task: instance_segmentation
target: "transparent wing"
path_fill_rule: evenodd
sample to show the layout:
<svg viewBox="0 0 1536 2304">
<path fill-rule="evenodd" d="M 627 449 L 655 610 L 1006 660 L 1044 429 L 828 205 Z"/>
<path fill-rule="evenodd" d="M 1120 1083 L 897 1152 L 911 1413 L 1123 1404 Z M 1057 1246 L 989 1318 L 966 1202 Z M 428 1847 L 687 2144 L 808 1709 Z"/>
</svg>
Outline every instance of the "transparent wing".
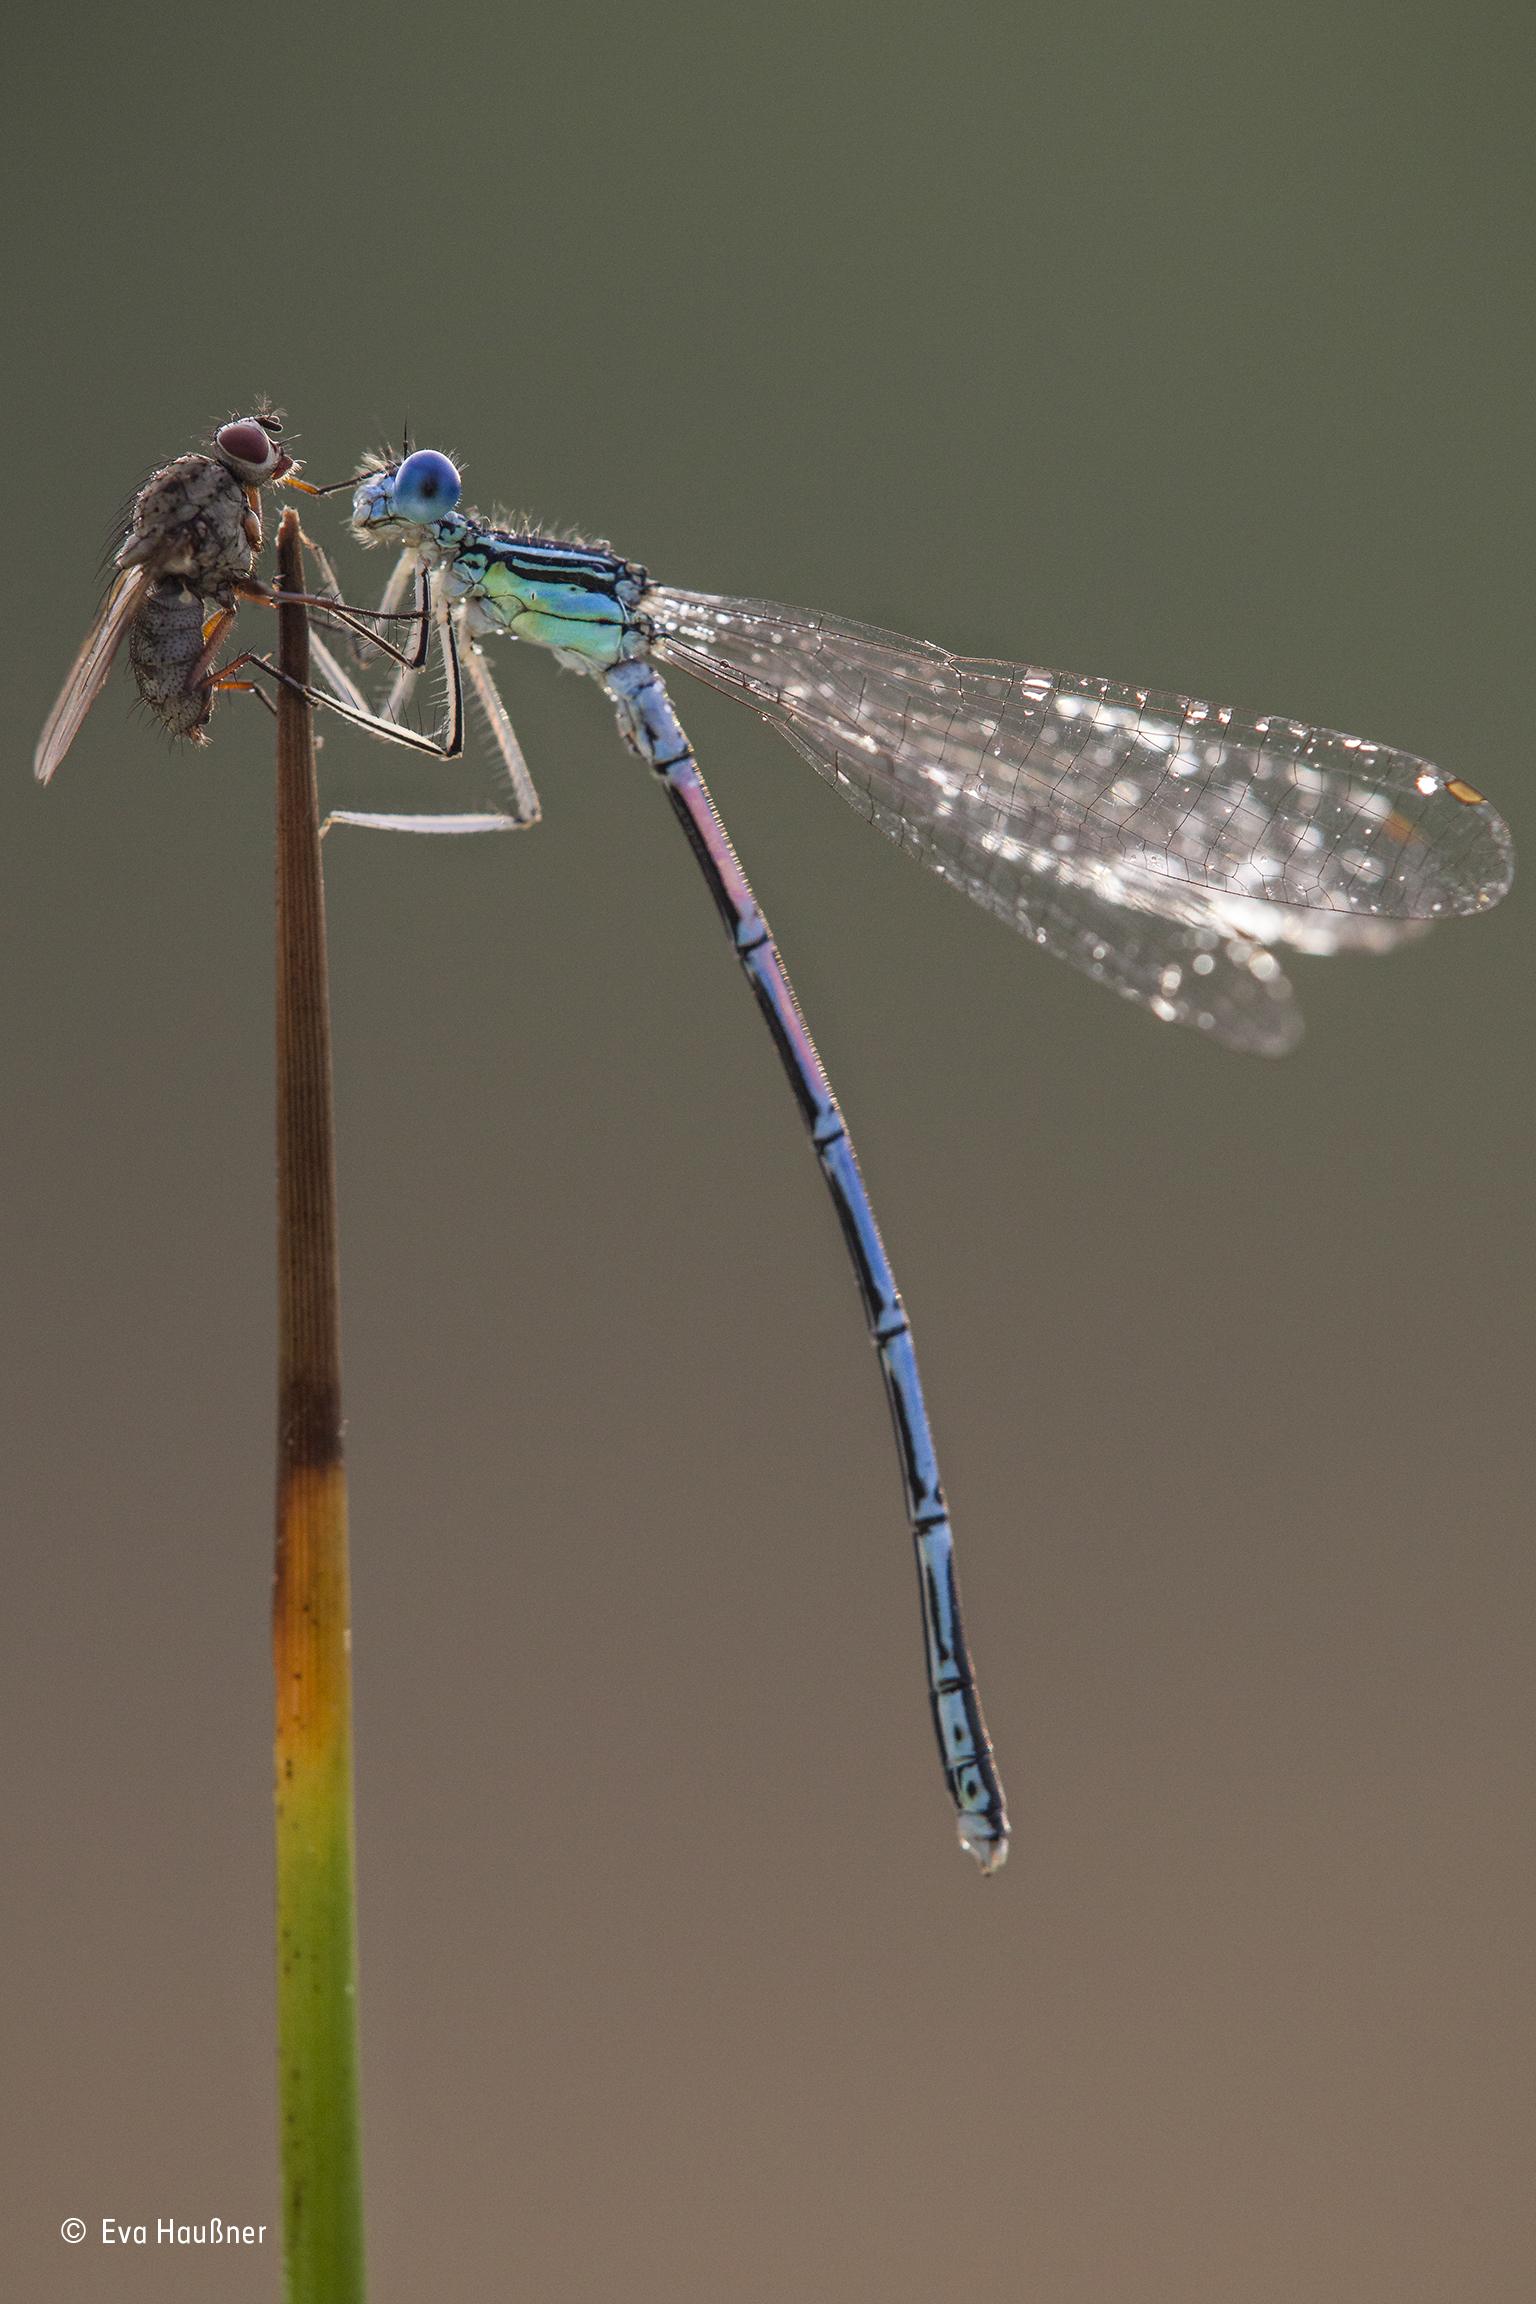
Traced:
<svg viewBox="0 0 1536 2304">
<path fill-rule="evenodd" d="M 138 564 L 119 573 L 85 639 L 39 739 L 34 758 L 34 773 L 40 782 L 47 783 L 67 753 L 91 707 L 105 683 L 113 661 L 136 616 L 153 579 L 147 567 Z"/>
<path fill-rule="evenodd" d="M 1043 878 L 1018 894 L 1007 915 L 1010 922 L 1038 946 L 1167 1022 L 1192 1026 L 1231 1050 L 1276 1057 L 1292 1050 L 1302 1036 L 1304 1022 L 1290 982 L 1268 948 L 1214 925 L 1196 926 L 1153 913 L 1130 911 L 1084 885 L 1053 884 Z"/>
<path fill-rule="evenodd" d="M 1178 695 L 950 654 L 932 645 L 784 607 L 655 588 L 643 602 L 656 624 L 656 655 L 750 704 L 785 732 L 860 814 L 981 904 L 1079 965 L 1100 941 L 1112 945 L 1133 979 L 1132 944 L 1150 915 L 1216 944 L 1282 942 L 1305 951 L 1386 948 L 1438 917 L 1486 909 L 1508 890 L 1514 865 L 1509 830 L 1479 793 L 1409 754 L 1275 717 L 1250 718 Z"/>
</svg>

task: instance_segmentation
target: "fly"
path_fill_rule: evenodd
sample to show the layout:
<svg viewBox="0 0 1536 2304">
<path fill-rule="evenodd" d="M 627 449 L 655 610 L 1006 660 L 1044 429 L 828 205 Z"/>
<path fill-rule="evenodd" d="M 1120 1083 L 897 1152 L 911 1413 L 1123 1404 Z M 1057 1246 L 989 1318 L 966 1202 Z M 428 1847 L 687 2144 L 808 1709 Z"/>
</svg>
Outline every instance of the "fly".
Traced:
<svg viewBox="0 0 1536 2304">
<path fill-rule="evenodd" d="M 136 496 L 127 535 L 115 556 L 116 574 L 41 734 L 33 763 L 38 780 L 47 784 L 70 749 L 124 642 L 141 700 L 172 737 L 203 745 L 218 692 L 234 689 L 262 692 L 234 675 L 244 666 L 271 671 L 265 659 L 254 652 L 217 664 L 241 600 L 275 601 L 276 595 L 254 573 L 263 542 L 262 491 L 279 483 L 312 493 L 282 442 L 282 420 L 269 412 L 219 426 L 207 451 L 189 452 L 157 470 Z M 311 602 L 401 663 L 410 660 L 361 625 L 336 601 Z"/>
</svg>

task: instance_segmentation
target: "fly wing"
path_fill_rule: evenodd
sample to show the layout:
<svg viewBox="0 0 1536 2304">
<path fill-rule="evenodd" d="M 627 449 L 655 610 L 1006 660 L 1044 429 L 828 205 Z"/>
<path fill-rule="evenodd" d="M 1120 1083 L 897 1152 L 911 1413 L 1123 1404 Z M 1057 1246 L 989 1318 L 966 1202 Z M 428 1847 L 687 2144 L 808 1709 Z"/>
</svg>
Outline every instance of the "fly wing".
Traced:
<svg viewBox="0 0 1536 2304">
<path fill-rule="evenodd" d="M 104 685 L 114 659 L 140 609 L 153 579 L 146 565 L 134 565 L 118 574 L 77 656 L 39 740 L 34 759 L 34 772 L 40 782 L 47 783 L 71 746 L 85 718 Z"/>
<path fill-rule="evenodd" d="M 655 622 L 657 655 L 750 704 L 786 733 L 861 815 L 989 909 L 1032 934 L 1043 885 L 1060 905 L 1090 913 L 1087 899 L 1214 934 L 1317 951 L 1384 947 L 1439 916 L 1480 911 L 1499 899 L 1512 881 L 1513 851 L 1507 827 L 1479 793 L 1414 756 L 1285 719 L 1248 717 L 1183 696 L 952 654 L 929 644 L 776 605 L 654 589 L 642 603 Z"/>
</svg>

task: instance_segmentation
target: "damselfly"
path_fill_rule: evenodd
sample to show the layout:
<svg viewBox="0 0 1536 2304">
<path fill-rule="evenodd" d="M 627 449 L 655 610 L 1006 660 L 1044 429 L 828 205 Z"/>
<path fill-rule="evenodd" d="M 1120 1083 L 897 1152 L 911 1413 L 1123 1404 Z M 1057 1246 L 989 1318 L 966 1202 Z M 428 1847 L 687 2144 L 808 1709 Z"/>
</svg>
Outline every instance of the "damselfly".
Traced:
<svg viewBox="0 0 1536 2304">
<path fill-rule="evenodd" d="M 115 556 L 116 575 L 72 667 L 35 750 L 35 775 L 46 784 L 67 754 L 125 639 L 140 698 L 172 736 L 202 745 L 218 692 L 254 686 L 233 676 L 244 666 L 271 671 L 264 658 L 250 652 L 219 666 L 216 660 L 243 599 L 271 602 L 277 596 L 253 573 L 263 542 L 261 491 L 278 483 L 312 493 L 282 441 L 282 421 L 271 412 L 229 421 L 214 432 L 209 451 L 186 454 L 155 471 L 135 497 L 128 533 Z M 409 659 L 367 630 L 341 602 L 315 601 L 330 617 L 400 663 L 425 661 L 426 626 L 422 626 L 420 655 Z M 337 679 L 341 700 L 357 707 L 364 700 L 328 656 L 322 670 Z"/>
<path fill-rule="evenodd" d="M 933 1718 L 963 1844 L 990 1871 L 1007 1853 L 1007 1821 L 964 1637 L 947 1513 L 908 1324 L 841 1113 L 775 945 L 707 790 L 657 667 L 670 664 L 745 702 L 784 733 L 858 812 L 932 869 L 1042 946 L 1167 1021 L 1184 1023 L 1233 1048 L 1278 1055 L 1295 1043 L 1299 1015 L 1272 945 L 1313 953 L 1386 950 L 1447 915 L 1485 910 L 1510 886 L 1513 850 L 1505 825 L 1473 787 L 1405 753 L 1275 717 L 1251 718 L 1173 694 L 950 654 L 933 645 L 786 607 L 664 588 L 606 548 L 502 531 L 459 509 L 460 475 L 438 451 L 366 466 L 354 490 L 354 533 L 403 547 L 384 605 L 397 604 L 414 573 L 419 612 L 434 619 L 449 677 L 449 716 L 436 747 L 448 756 L 463 749 L 462 653 L 518 788 L 515 814 L 415 818 L 346 812 L 337 820 L 394 828 L 468 832 L 532 820 L 538 805 L 477 645 L 492 633 L 529 640 L 603 683 L 626 741 L 659 776 L 715 900 L 786 1068 L 844 1230 L 891 1404 L 919 1572 Z M 322 699 L 376 733 L 421 744 L 394 719 Z"/>
</svg>

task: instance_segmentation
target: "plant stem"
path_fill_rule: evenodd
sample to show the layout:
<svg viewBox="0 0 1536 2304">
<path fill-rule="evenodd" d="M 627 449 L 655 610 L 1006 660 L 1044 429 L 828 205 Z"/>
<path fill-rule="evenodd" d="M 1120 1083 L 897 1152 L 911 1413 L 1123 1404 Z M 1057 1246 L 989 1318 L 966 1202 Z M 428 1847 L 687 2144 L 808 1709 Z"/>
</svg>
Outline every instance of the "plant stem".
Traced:
<svg viewBox="0 0 1536 2304">
<path fill-rule="evenodd" d="M 338 1263 L 325 929 L 311 709 L 302 693 L 279 688 L 277 734 L 277 1110 L 279 1312 L 277 1540 L 274 1616 L 278 2000 L 285 2292 L 290 2304 L 363 2304 L 364 2276 L 357 2056 L 356 1947 L 346 1488 L 342 1449 Z M 302 605 L 279 608 L 279 667 L 294 681 L 309 680 L 309 625 Z M 280 590 L 304 590 L 299 521 L 291 508 L 284 512 L 276 541 Z"/>
</svg>

